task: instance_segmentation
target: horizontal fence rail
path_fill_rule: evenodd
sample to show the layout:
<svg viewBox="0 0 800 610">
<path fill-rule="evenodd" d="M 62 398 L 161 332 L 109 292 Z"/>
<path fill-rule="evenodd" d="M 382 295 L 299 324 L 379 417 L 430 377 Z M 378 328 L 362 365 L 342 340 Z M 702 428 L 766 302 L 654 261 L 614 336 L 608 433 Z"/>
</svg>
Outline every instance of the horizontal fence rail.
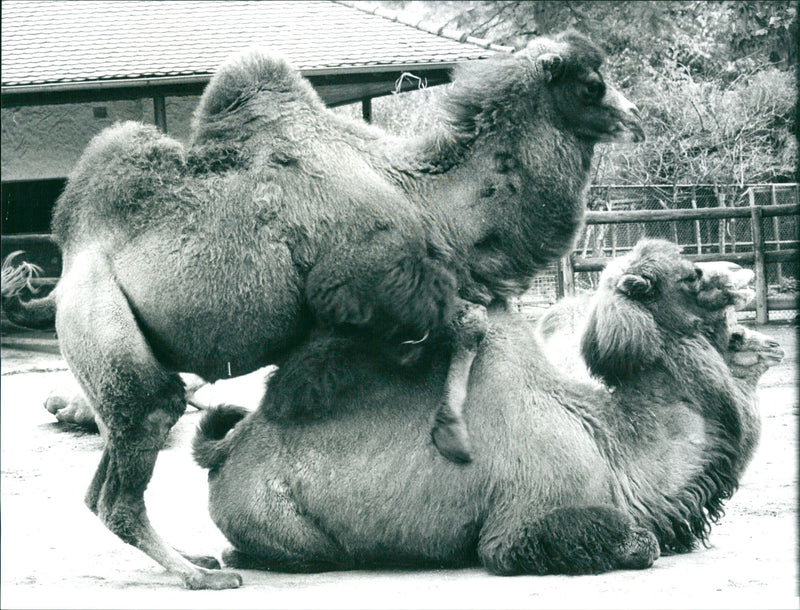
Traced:
<svg viewBox="0 0 800 610">
<path fill-rule="evenodd" d="M 591 211 L 586 213 L 585 218 L 586 224 L 614 224 L 673 221 L 748 218 L 752 216 L 752 210 L 748 207 L 738 207 L 734 208 L 714 208 L 651 210 L 610 211 Z M 794 215 L 800 214 L 800 204 L 768 206 L 760 207 L 763 217 L 774 217 Z"/>
</svg>

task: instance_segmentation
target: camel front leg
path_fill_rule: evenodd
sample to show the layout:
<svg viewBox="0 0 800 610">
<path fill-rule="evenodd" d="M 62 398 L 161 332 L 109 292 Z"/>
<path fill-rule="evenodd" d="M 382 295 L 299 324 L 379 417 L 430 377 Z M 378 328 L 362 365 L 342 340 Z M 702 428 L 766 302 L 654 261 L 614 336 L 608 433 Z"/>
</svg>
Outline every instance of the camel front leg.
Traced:
<svg viewBox="0 0 800 610">
<path fill-rule="evenodd" d="M 472 459 L 472 448 L 463 412 L 466 399 L 470 372 L 480 344 L 488 328 L 487 310 L 484 306 L 461 300 L 457 303 L 456 314 L 450 324 L 450 328 L 454 341 L 454 347 L 445 383 L 444 395 L 436 415 L 432 438 L 437 449 L 445 458 L 456 463 L 469 463 Z"/>
<path fill-rule="evenodd" d="M 617 569 L 647 569 L 660 555 L 659 541 L 652 532 L 636 525 L 630 517 L 615 507 L 605 505 L 560 507 L 540 515 L 532 515 L 520 520 L 505 512 L 490 516 L 481 532 L 478 552 L 481 561 L 488 570 L 498 575 L 547 574 L 595 574 Z"/>
</svg>

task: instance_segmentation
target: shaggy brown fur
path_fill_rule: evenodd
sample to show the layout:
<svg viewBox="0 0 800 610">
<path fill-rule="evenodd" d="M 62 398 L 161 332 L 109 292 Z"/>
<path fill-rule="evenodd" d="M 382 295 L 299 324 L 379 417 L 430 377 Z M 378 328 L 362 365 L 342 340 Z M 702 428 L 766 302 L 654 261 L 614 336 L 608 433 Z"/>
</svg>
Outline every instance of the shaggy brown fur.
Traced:
<svg viewBox="0 0 800 610">
<path fill-rule="evenodd" d="M 562 299 L 535 320 L 538 338 L 547 357 L 559 370 L 568 371 L 571 376 L 588 381 L 592 379 L 581 353 L 580 343 L 592 308 L 592 294 L 583 294 Z M 701 289 L 708 306 L 720 313 L 713 321 L 706 313 L 707 338 L 724 338 L 725 334 L 715 327 L 735 324 L 735 311 L 754 298 L 754 291 L 750 285 L 754 277 L 753 271 L 732 263 L 719 261 L 713 262 L 696 263 L 696 267 L 701 273 Z M 678 255 L 681 250 L 677 247 L 663 245 L 664 251 Z M 723 345 L 719 350 L 726 351 L 728 347 Z"/>
<path fill-rule="evenodd" d="M 63 251 L 63 275 L 55 291 L 57 327 L 61 348 L 106 434 L 106 448 L 86 501 L 114 533 L 141 549 L 196 588 L 238 586 L 238 575 L 200 570 L 164 544 L 148 523 L 142 496 L 165 436 L 185 407 L 183 386 L 175 371 L 193 372 L 209 380 L 243 374 L 270 363 L 279 364 L 287 381 L 274 386 L 284 397 L 264 402 L 273 415 L 319 415 L 335 405 L 334 419 L 357 374 L 329 374 L 330 360 L 309 357 L 335 342 L 354 360 L 409 363 L 425 350 L 452 356 L 444 403 L 429 413 L 451 413 L 434 428 L 434 440 L 443 447 L 436 430 L 456 430 L 449 440 L 467 440 L 459 410 L 480 334 L 480 307 L 501 302 L 525 289 L 540 265 L 567 250 L 583 215 L 583 195 L 596 142 L 637 141 L 643 136 L 633 106 L 601 80 L 599 50 L 582 36 L 572 33 L 537 40 L 521 53 L 459 68 L 445 104 L 442 130 L 410 141 L 391 137 L 360 122 L 347 121 L 327 110 L 309 84 L 283 60 L 255 50 L 240 54 L 224 64 L 211 81 L 197 110 L 193 143 L 188 149 L 150 126 L 127 122 L 103 132 L 89 143 L 53 213 L 53 233 Z M 453 318 L 466 324 L 466 339 L 450 330 Z"/>
<path fill-rule="evenodd" d="M 591 573 L 620 568 L 645 568 L 663 552 L 685 552 L 707 537 L 710 523 L 720 517 L 722 502 L 731 496 L 759 434 L 754 395 L 757 378 L 783 355 L 775 343 L 762 335 L 717 324 L 734 295 L 714 295 L 715 286 L 704 284 L 695 267 L 666 242 L 646 242 L 605 271 L 592 305 L 591 324 L 583 340 L 593 368 L 617 383 L 613 391 L 571 380 L 549 365 L 529 324 L 517 317 L 495 313 L 472 370 L 466 412 L 476 445 L 476 460 L 465 470 L 441 460 L 423 443 L 430 410 L 444 382 L 447 360 L 438 356 L 425 376 L 409 377 L 382 368 L 374 359 L 360 359 L 349 368 L 360 379 L 357 394 L 345 398 L 335 417 L 306 426 L 273 423 L 259 411 L 249 414 L 235 408 L 223 408 L 206 415 L 195 442 L 195 457 L 209 472 L 211 517 L 236 548 L 224 556 L 231 565 L 286 570 L 315 570 L 403 564 L 449 566 L 479 562 L 497 574 Z M 634 352 L 643 364 L 631 369 L 624 354 Z M 733 358 L 744 366 L 731 371 L 724 358 Z M 330 356 L 336 360 L 340 346 L 331 340 Z M 282 382 L 275 376 L 269 390 Z"/>
</svg>

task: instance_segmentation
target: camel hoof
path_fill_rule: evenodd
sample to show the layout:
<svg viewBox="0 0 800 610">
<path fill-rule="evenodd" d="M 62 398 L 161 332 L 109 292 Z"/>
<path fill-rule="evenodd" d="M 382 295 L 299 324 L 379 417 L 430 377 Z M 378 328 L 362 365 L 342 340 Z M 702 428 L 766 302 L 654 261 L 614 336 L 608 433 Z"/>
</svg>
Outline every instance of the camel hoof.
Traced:
<svg viewBox="0 0 800 610">
<path fill-rule="evenodd" d="M 199 568 L 196 572 L 185 579 L 184 583 L 186 588 L 194 590 L 209 589 L 214 590 L 231 589 L 240 587 L 242 583 L 242 578 L 238 573 L 230 571 L 211 571 Z"/>
<path fill-rule="evenodd" d="M 462 464 L 468 463 L 472 461 L 471 450 L 471 445 L 466 427 L 463 422 L 452 422 L 450 423 L 439 423 L 433 428 L 432 433 L 433 442 L 440 454 L 449 460 L 455 463 Z"/>
<path fill-rule="evenodd" d="M 656 559 L 660 557 L 660 549 L 658 541 L 655 535 L 650 531 L 643 529 L 633 529 L 628 538 L 619 550 L 618 559 L 620 568 L 627 569 L 645 569 L 651 567 Z"/>
<path fill-rule="evenodd" d="M 80 427 L 88 430 L 97 431 L 98 427 L 92 410 L 86 402 L 77 398 L 69 399 L 56 393 L 52 393 L 47 398 L 44 405 L 47 411 L 54 415 L 59 422 L 75 424 Z"/>
</svg>

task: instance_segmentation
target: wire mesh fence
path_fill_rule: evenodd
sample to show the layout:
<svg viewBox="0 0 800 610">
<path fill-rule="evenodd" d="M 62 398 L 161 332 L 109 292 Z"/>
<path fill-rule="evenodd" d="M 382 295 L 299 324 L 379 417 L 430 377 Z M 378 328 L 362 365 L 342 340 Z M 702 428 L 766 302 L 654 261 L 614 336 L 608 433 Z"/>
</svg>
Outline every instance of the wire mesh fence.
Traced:
<svg viewBox="0 0 800 610">
<path fill-rule="evenodd" d="M 576 242 L 572 257 L 595 259 L 616 257 L 626 253 L 642 238 L 660 238 L 681 245 L 685 254 L 712 256 L 754 252 L 753 221 L 749 215 L 735 218 L 690 219 L 587 224 Z M 700 210 L 712 208 L 742 208 L 796 205 L 800 202 L 798 184 L 743 185 L 609 186 L 592 186 L 588 195 L 588 210 L 598 212 L 673 210 Z M 760 224 L 764 252 L 797 251 L 800 242 L 800 228 L 797 214 L 762 218 Z M 555 302 L 565 291 L 559 275 L 564 270 L 553 264 L 539 275 L 528 292 L 511 306 L 524 313 L 532 313 Z M 796 256 L 780 262 L 767 262 L 764 267 L 768 296 L 797 295 L 800 276 Z M 590 291 L 596 288 L 600 271 L 576 271 L 570 278 L 575 292 Z M 770 321 L 796 319 L 797 311 L 776 309 L 769 312 Z M 751 312 L 740 312 L 742 318 L 753 317 Z"/>
</svg>

